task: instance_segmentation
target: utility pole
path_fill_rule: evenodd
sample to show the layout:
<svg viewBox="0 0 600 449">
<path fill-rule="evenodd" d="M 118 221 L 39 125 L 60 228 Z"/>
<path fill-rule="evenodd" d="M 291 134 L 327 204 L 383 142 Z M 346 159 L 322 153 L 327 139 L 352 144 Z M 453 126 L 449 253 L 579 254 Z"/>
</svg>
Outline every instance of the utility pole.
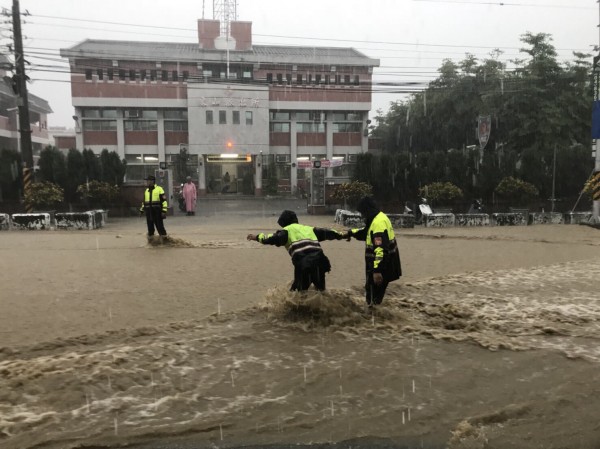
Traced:
<svg viewBox="0 0 600 449">
<path fill-rule="evenodd" d="M 17 96 L 18 116 L 20 139 L 20 149 L 24 165 L 23 172 L 25 193 L 29 190 L 31 184 L 34 164 L 33 161 L 32 142 L 27 89 L 27 78 L 25 72 L 25 64 L 21 26 L 21 18 L 19 0 L 13 0 L 12 15 L 13 34 L 14 42 L 15 74 L 13 78 L 13 83 Z M 26 204 L 27 213 L 32 211 L 31 205 Z"/>
</svg>

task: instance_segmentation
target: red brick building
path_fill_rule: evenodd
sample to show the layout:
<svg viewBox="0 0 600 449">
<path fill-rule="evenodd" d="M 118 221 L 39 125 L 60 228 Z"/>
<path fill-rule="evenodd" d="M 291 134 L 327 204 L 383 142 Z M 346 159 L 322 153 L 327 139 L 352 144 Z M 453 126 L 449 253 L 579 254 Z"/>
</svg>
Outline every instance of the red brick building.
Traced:
<svg viewBox="0 0 600 449">
<path fill-rule="evenodd" d="M 251 22 L 230 22 L 230 37 L 220 35 L 220 21 L 198 19 L 198 44 L 183 43 L 88 40 L 60 52 L 70 62 L 72 98 L 76 116 L 76 144 L 78 149 L 90 148 L 99 153 L 104 148 L 117 151 L 127 162 L 127 182 L 140 181 L 162 163 L 176 167 L 181 148 L 189 152 L 188 168 L 198 182 L 201 194 L 223 192 L 223 175 L 230 174 L 229 192 L 262 193 L 263 179 L 277 177 L 279 191 L 295 192 L 305 188 L 306 168 L 312 161 L 321 160 L 327 168 L 327 177 L 336 180 L 347 180 L 356 154 L 367 151 L 368 141 L 364 134 L 371 105 L 372 71 L 380 62 L 350 48 L 252 45 Z"/>
</svg>

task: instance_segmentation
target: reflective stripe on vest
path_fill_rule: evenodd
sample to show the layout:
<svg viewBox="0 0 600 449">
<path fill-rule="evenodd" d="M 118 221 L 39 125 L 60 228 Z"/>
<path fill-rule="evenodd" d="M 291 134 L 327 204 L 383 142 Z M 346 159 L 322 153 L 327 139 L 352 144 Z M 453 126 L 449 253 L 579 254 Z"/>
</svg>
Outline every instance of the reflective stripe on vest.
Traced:
<svg viewBox="0 0 600 449">
<path fill-rule="evenodd" d="M 284 227 L 288 234 L 288 240 L 285 246 L 291 256 L 293 257 L 298 254 L 311 250 L 322 250 L 312 227 L 295 223 Z"/>
</svg>

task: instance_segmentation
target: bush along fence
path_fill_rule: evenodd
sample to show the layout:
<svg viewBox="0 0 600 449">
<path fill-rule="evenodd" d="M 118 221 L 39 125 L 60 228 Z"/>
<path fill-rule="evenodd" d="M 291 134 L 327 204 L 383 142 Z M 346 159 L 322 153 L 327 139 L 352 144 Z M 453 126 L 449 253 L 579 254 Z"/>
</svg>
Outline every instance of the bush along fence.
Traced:
<svg viewBox="0 0 600 449">
<path fill-rule="evenodd" d="M 104 227 L 107 221 L 108 214 L 108 210 L 91 210 L 86 212 L 50 213 L 12 214 L 12 215 L 0 213 L 0 231 L 17 230 L 41 230 L 64 229 L 69 229 L 90 230 Z"/>
</svg>

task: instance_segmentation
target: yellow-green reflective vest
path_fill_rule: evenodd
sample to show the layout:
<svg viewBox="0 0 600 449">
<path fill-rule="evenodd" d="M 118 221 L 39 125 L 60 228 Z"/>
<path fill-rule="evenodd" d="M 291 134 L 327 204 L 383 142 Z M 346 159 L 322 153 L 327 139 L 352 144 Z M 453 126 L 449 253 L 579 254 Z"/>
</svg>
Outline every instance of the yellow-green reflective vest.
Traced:
<svg viewBox="0 0 600 449">
<path fill-rule="evenodd" d="M 299 255 L 305 252 L 310 252 L 315 250 L 322 250 L 312 227 L 295 223 L 294 223 L 282 228 L 288 232 L 288 239 L 285 246 L 291 256 Z"/>
<path fill-rule="evenodd" d="M 142 209 L 149 207 L 160 208 L 162 209 L 162 212 L 167 212 L 168 205 L 166 199 L 161 202 L 160 196 L 165 194 L 164 189 L 156 184 L 151 191 L 148 187 L 145 191 L 144 201 L 142 207 Z"/>
<path fill-rule="evenodd" d="M 389 239 L 391 241 L 395 239 L 395 236 L 393 228 L 389 219 L 384 213 L 380 212 L 373 220 L 368 230 L 366 240 L 366 246 L 369 248 L 373 248 L 372 238 L 372 234 L 382 233 L 386 231 Z"/>
</svg>

